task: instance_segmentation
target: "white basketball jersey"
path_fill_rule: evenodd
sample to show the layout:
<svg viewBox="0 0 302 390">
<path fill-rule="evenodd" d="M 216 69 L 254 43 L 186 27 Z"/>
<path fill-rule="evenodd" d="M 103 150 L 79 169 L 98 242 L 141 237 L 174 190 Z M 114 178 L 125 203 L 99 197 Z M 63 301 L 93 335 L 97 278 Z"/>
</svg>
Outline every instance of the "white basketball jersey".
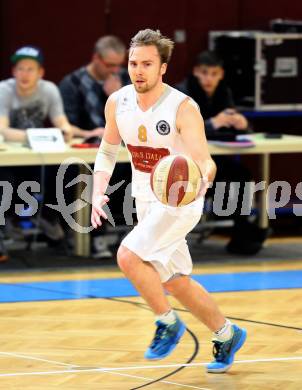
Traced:
<svg viewBox="0 0 302 390">
<path fill-rule="evenodd" d="M 167 85 L 164 93 L 155 104 L 151 108 L 144 112 L 139 108 L 137 101 L 137 95 L 133 85 L 127 85 L 114 94 L 117 98 L 116 115 L 116 120 L 120 134 L 127 148 L 132 167 L 132 196 L 145 201 L 156 199 L 151 189 L 150 182 L 150 174 L 153 167 L 159 159 L 170 154 L 184 153 L 184 147 L 180 139 L 180 135 L 176 127 L 176 116 L 179 105 L 188 97 L 181 92 Z"/>
</svg>

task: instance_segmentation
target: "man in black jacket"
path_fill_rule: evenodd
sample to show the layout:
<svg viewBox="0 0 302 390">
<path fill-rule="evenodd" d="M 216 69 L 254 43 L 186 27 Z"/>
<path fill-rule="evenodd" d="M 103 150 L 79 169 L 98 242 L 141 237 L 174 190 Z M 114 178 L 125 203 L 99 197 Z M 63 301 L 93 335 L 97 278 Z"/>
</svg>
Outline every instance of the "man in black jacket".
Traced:
<svg viewBox="0 0 302 390">
<path fill-rule="evenodd" d="M 108 96 L 130 82 L 126 69 L 122 68 L 125 58 L 126 52 L 126 48 L 122 41 L 117 37 L 113 36 L 103 36 L 96 42 L 90 63 L 80 68 L 65 76 L 59 86 L 61 94 L 63 99 L 65 112 L 70 122 L 74 127 L 76 135 L 86 138 L 95 137 L 102 137 L 104 130 L 105 122 L 104 109 Z"/>
<path fill-rule="evenodd" d="M 243 115 L 236 111 L 231 91 L 224 82 L 224 72 L 222 60 L 213 51 L 204 51 L 198 55 L 192 74 L 187 77 L 184 81 L 175 87 L 194 99 L 198 104 L 205 123 L 205 129 L 208 140 L 215 139 L 227 139 L 224 137 L 235 137 L 236 133 L 240 134 L 248 129 L 248 123 L 246 119 Z M 251 181 L 251 175 L 249 171 L 236 157 L 215 156 L 214 159 L 217 165 L 218 169 L 216 177 L 216 182 L 227 182 L 226 191 L 229 187 L 231 182 L 240 183 L 237 207 L 234 213 L 234 227 L 231 239 L 226 248 L 230 253 L 251 254 L 256 254 L 261 248 L 266 232 L 260 229 L 255 225 L 249 222 L 247 216 L 241 214 L 241 209 L 245 183 Z"/>
<path fill-rule="evenodd" d="M 199 54 L 192 74 L 181 83 L 177 85 L 177 88 L 187 94 L 195 100 L 199 106 L 205 123 L 206 131 L 208 138 L 211 138 L 215 133 L 223 128 L 242 130 L 247 129 L 248 123 L 245 117 L 236 111 L 232 96 L 232 92 L 226 85 L 224 81 L 224 72 L 222 60 L 213 52 L 206 51 Z"/>
</svg>

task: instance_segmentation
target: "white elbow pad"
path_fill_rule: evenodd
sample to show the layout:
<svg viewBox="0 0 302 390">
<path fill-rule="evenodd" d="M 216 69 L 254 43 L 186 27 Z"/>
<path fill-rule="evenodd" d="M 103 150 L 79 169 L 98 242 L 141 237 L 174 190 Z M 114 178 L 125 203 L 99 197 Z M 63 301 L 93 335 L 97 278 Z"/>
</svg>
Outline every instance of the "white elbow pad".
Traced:
<svg viewBox="0 0 302 390">
<path fill-rule="evenodd" d="M 120 145 L 121 144 L 111 144 L 102 139 L 101 143 L 99 147 L 94 166 L 94 172 L 101 171 L 103 171 L 111 175 L 114 169 L 116 163 L 117 155 Z"/>
</svg>

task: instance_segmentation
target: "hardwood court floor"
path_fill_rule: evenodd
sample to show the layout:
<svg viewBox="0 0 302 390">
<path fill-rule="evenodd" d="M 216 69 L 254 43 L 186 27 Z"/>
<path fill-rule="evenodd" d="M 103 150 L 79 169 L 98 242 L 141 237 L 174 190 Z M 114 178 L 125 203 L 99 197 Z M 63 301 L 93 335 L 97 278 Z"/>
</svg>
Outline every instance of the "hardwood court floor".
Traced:
<svg viewBox="0 0 302 390">
<path fill-rule="evenodd" d="M 248 342 L 236 356 L 237 362 L 228 374 L 206 374 L 203 364 L 211 359 L 211 334 L 188 313 L 180 312 L 190 331 L 186 333 L 178 347 L 170 357 L 160 362 L 146 362 L 143 358 L 143 353 L 153 334 L 153 316 L 140 298 L 94 299 L 36 302 L 0 303 L 0 389 L 42 389 L 129 390 L 141 387 L 157 390 L 171 389 L 252 390 L 263 389 L 302 390 L 302 384 L 302 289 L 284 289 L 280 290 L 230 292 L 213 294 L 224 313 L 231 318 L 237 318 L 236 322 L 248 330 Z M 106 278 L 121 276 L 115 269 L 103 273 L 97 272 L 47 273 L 11 275 L 1 276 L 0 282 L 12 283 L 26 281 Z M 209 265 L 194 271 L 206 273 L 269 270 L 302 270 L 302 261 L 277 263 L 218 265 Z M 188 366 L 173 374 L 181 365 L 187 362 Z M 179 304 L 171 298 L 174 307 L 180 308 Z M 156 382 L 147 386 L 152 380 Z"/>
</svg>

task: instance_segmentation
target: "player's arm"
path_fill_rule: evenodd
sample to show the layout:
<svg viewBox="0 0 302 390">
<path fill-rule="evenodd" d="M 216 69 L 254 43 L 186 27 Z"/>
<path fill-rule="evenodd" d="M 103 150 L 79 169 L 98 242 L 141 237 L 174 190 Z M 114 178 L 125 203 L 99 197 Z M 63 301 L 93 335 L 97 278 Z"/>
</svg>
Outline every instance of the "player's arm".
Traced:
<svg viewBox="0 0 302 390">
<path fill-rule="evenodd" d="M 105 114 L 106 122 L 104 135 L 97 154 L 95 162 L 94 171 L 92 206 L 91 222 L 93 227 L 96 228 L 102 224 L 101 217 L 107 220 L 107 216 L 102 208 L 109 200 L 108 196 L 105 193 L 114 169 L 121 140 L 121 139 L 115 118 L 116 103 L 114 97 L 111 96 L 107 101 L 105 108 Z"/>
<path fill-rule="evenodd" d="M 210 155 L 205 134 L 203 119 L 195 103 L 191 100 L 187 99 L 179 107 L 176 120 L 176 124 L 187 151 L 192 158 L 199 166 L 203 177 L 204 182 L 213 182 L 216 174 L 216 165 Z"/>
</svg>

